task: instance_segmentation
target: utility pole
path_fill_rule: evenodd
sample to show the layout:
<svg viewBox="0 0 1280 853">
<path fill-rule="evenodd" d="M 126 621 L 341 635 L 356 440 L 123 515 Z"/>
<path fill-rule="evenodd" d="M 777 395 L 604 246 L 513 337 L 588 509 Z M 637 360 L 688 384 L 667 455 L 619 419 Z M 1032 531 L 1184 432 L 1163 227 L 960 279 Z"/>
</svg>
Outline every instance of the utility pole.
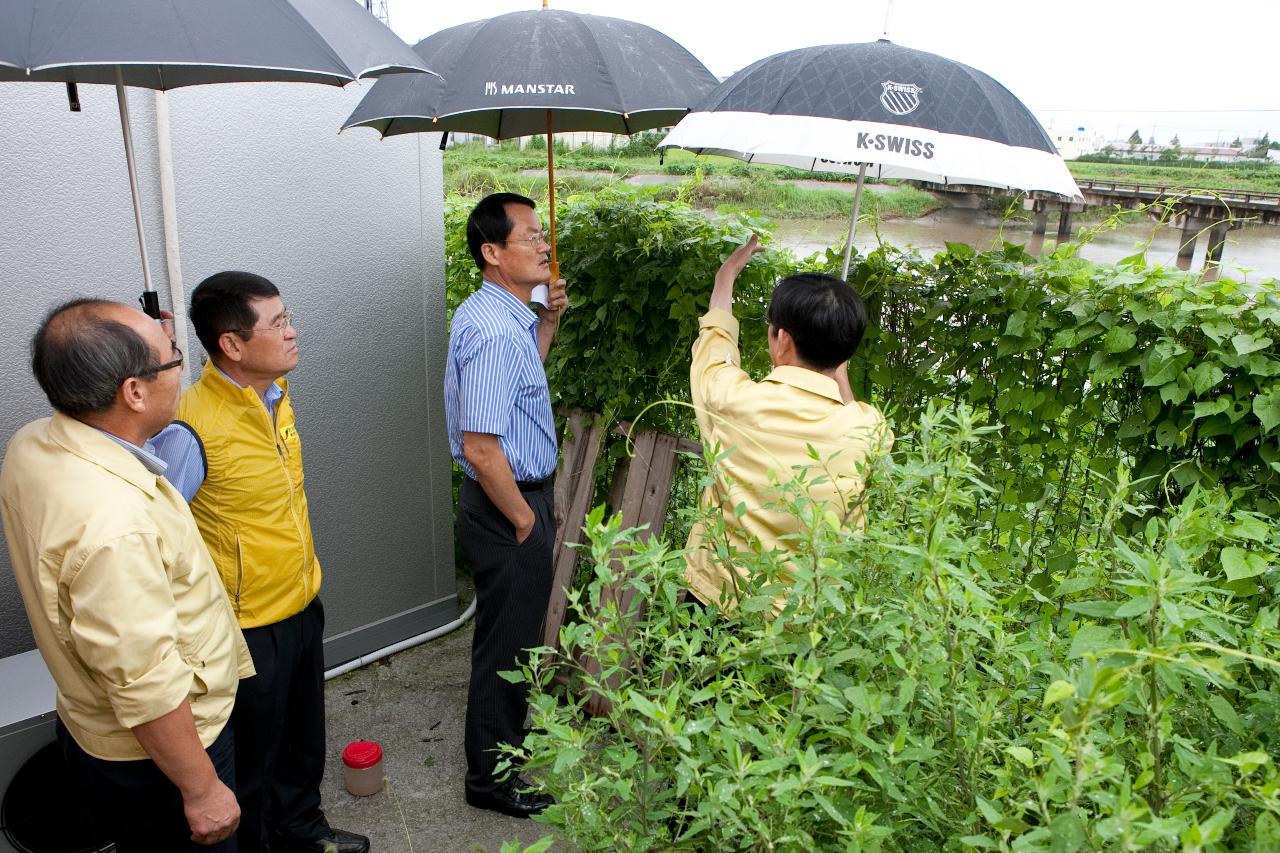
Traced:
<svg viewBox="0 0 1280 853">
<path fill-rule="evenodd" d="M 388 0 L 363 0 L 368 11 L 389 27 L 389 19 Z"/>
</svg>

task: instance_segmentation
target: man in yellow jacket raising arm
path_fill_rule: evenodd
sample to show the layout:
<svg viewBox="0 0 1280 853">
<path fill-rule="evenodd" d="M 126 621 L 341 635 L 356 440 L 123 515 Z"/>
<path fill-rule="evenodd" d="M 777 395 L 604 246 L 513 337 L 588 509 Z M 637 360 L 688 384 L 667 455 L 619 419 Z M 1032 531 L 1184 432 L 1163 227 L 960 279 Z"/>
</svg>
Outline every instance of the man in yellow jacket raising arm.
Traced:
<svg viewBox="0 0 1280 853">
<path fill-rule="evenodd" d="M 723 520 L 723 536 L 730 549 L 746 553 L 754 548 L 786 557 L 803 522 L 782 505 L 783 485 L 800 476 L 806 482 L 807 497 L 845 516 L 854 525 L 863 523 L 857 500 L 864 488 L 863 469 L 870 458 L 889 449 L 894 438 L 877 408 L 854 398 L 845 367 L 861 341 L 868 320 L 865 305 L 856 290 L 838 278 L 816 273 L 793 275 L 776 283 L 766 314 L 769 356 L 774 369 L 758 383 L 742 369 L 738 341 L 739 323 L 732 313 L 734 282 L 755 253 L 763 251 L 754 236 L 727 258 L 716 276 L 707 313 L 699 320 L 699 333 L 692 350 L 691 395 L 703 444 L 721 454 L 701 503 Z M 700 522 L 691 530 L 686 578 L 690 593 L 701 603 L 731 609 L 737 605 L 745 577 L 717 557 L 709 525 Z M 777 597 L 775 612 L 781 608 L 784 596 Z"/>
<path fill-rule="evenodd" d="M 321 809 L 320 787 L 325 763 L 325 733 L 322 640 L 325 614 L 318 596 L 322 574 L 315 553 L 303 479 L 301 443 L 285 377 L 298 363 L 297 331 L 276 286 L 264 277 L 244 272 L 223 272 L 205 279 L 192 293 L 190 318 L 211 360 L 199 380 L 183 394 L 175 424 L 155 439 L 156 453 L 171 464 L 166 475 L 191 503 L 191 510 L 216 564 L 254 660 L 258 678 L 241 690 L 231 719 L 237 741 L 236 770 L 242 817 L 238 838 L 241 853 L 258 853 L 269 844 L 271 853 L 319 852 L 362 853 L 370 848 L 366 837 L 330 828 Z"/>
</svg>

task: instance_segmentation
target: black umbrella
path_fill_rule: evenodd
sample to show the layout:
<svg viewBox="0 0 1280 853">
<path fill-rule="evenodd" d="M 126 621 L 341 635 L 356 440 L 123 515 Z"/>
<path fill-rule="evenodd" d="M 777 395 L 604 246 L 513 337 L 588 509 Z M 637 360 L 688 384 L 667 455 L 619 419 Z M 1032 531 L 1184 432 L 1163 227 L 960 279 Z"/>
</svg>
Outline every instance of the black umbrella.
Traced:
<svg viewBox="0 0 1280 853">
<path fill-rule="evenodd" d="M 268 81 L 297 81 L 343 85 L 356 79 L 394 72 L 428 71 L 419 56 L 366 10 L 350 0 L 107 0 L 4 0 L 0 10 L 0 82 L 66 82 L 72 110 L 79 110 L 76 83 L 108 83 L 116 86 L 144 278 L 144 308 L 158 317 L 158 302 L 151 283 L 140 210 L 125 86 L 166 90 L 195 84 Z"/>
<path fill-rule="evenodd" d="M 715 77 L 688 51 L 660 32 L 640 24 L 614 18 L 545 9 L 511 13 L 450 28 L 426 38 L 413 47 L 420 58 L 444 78 L 403 77 L 380 79 L 343 125 L 375 127 L 384 137 L 403 133 L 465 131 L 502 139 L 547 133 L 550 224 L 553 278 L 558 277 L 555 243 L 553 132 L 559 131 L 596 131 L 627 134 L 674 124 L 717 83 Z"/>
<path fill-rule="evenodd" d="M 992 77 L 961 63 L 880 40 L 872 43 L 829 45 L 783 52 L 754 63 L 718 85 L 668 136 L 660 145 L 806 169 L 859 174 L 842 273 L 847 276 L 853 236 L 865 175 L 878 177 L 1044 191 L 1075 197 L 1080 192 L 1047 133 L 1025 105 Z"/>
</svg>

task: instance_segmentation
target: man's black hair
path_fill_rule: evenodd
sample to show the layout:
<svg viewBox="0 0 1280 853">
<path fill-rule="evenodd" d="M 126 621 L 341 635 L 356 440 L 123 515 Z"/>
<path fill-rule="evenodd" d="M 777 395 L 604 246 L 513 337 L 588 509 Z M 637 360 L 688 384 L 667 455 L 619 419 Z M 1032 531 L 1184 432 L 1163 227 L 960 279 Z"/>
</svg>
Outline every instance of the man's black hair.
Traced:
<svg viewBox="0 0 1280 853">
<path fill-rule="evenodd" d="M 218 341 L 225 332 L 236 332 L 242 339 L 249 340 L 258 319 L 251 301 L 279 296 L 279 290 L 271 281 L 260 275 L 238 271 L 226 271 L 207 277 L 192 292 L 189 316 L 201 343 L 210 357 L 222 357 Z"/>
<path fill-rule="evenodd" d="M 528 197 L 514 193 L 500 192 L 488 195 L 475 205 L 468 218 L 466 232 L 468 247 L 477 267 L 483 272 L 486 265 L 481 249 L 484 243 L 501 243 L 507 239 L 514 227 L 514 223 L 507 216 L 505 204 L 520 204 L 536 210 L 536 203 Z"/>
<path fill-rule="evenodd" d="M 782 279 L 774 288 L 766 314 L 767 321 L 774 327 L 786 330 L 794 340 L 797 354 L 806 365 L 821 370 L 829 370 L 848 360 L 856 350 L 863 336 L 867 323 L 867 312 L 864 301 L 854 288 L 839 278 L 821 273 L 804 273 Z"/>
<path fill-rule="evenodd" d="M 107 411 L 113 406 L 119 386 L 128 377 L 142 375 L 158 365 L 151 347 L 136 331 L 121 322 L 108 318 L 105 309 L 116 304 L 105 300 L 79 298 L 62 304 L 51 310 L 39 327 L 32 340 L 32 371 L 54 410 L 78 418 Z"/>
</svg>

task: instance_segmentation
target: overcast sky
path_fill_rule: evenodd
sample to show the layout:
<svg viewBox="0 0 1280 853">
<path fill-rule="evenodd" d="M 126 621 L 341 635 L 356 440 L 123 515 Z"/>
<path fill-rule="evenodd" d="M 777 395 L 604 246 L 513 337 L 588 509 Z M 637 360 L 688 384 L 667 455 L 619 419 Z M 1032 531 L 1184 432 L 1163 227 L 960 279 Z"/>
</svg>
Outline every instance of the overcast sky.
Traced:
<svg viewBox="0 0 1280 853">
<path fill-rule="evenodd" d="M 1045 125 L 1060 128 L 1087 125 L 1107 138 L 1127 138 L 1134 128 L 1164 144 L 1176 133 L 1184 145 L 1254 136 L 1263 131 L 1280 140 L 1280 70 L 1276 57 L 1280 23 L 1279 0 L 890 0 L 888 37 L 897 44 L 936 53 L 969 64 L 994 77 L 1030 106 Z M 687 48 L 721 78 L 772 53 L 818 44 L 870 41 L 882 37 L 889 0 L 739 0 L 549 0 L 552 8 L 630 19 L 657 28 Z M 472 20 L 541 7 L 541 0 L 386 0 L 392 29 L 411 44 L 439 30 Z"/>
</svg>

